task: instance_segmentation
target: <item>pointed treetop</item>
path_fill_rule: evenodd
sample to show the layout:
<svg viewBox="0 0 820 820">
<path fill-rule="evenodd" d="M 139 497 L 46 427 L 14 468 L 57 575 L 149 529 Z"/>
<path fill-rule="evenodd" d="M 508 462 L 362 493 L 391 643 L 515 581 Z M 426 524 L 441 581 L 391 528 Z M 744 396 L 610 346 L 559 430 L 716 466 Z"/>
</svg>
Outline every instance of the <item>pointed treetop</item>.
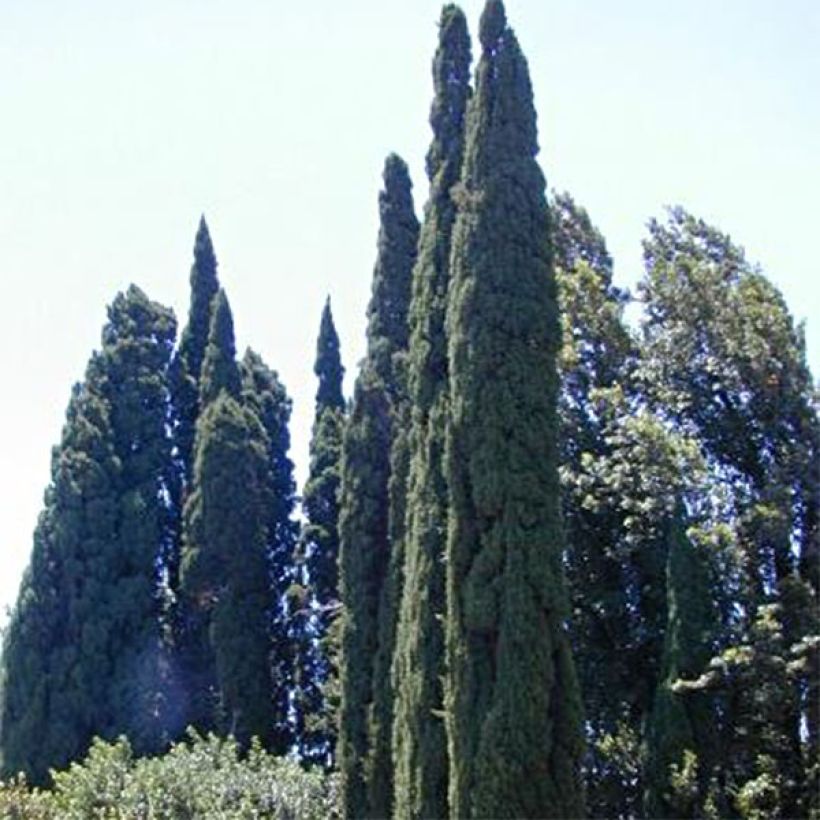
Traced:
<svg viewBox="0 0 820 820">
<path fill-rule="evenodd" d="M 433 63 L 434 98 L 430 114 L 430 122 L 434 137 L 426 158 L 426 172 L 432 183 L 443 164 L 455 154 L 460 162 L 466 104 L 470 95 L 470 72 L 471 54 L 470 39 L 465 15 L 457 5 L 449 4 L 443 7 L 439 24 L 439 41 Z M 454 182 L 446 181 L 448 191 Z"/>
<path fill-rule="evenodd" d="M 237 366 L 233 318 L 229 303 L 224 290 L 220 289 L 214 298 L 208 342 L 202 367 L 202 376 L 200 386 L 200 408 L 203 408 L 217 397 L 223 390 L 233 397 L 239 397 L 241 387 L 239 371 Z"/>
<path fill-rule="evenodd" d="M 212 302 L 219 288 L 217 272 L 217 263 L 209 231 L 203 215 L 197 230 L 194 247 L 194 261 L 190 273 L 191 294 L 188 321 L 181 336 L 178 357 L 183 364 L 188 376 L 195 383 L 199 380 L 210 324 Z"/>
<path fill-rule="evenodd" d="M 415 214 L 412 195 L 412 184 L 406 162 L 396 154 L 390 154 L 386 160 L 383 172 L 384 188 L 379 194 L 380 229 L 378 240 L 378 253 L 373 280 L 372 293 L 368 308 L 368 354 L 377 370 L 386 383 L 392 382 L 392 357 L 399 351 L 406 349 L 408 338 L 407 318 L 410 296 L 412 267 L 415 261 L 419 230 L 419 224 Z"/>
<path fill-rule="evenodd" d="M 482 41 L 484 49 L 476 71 L 473 109 L 475 113 L 468 128 L 476 131 L 472 139 L 468 139 L 464 169 L 464 183 L 468 189 L 484 186 L 483 178 L 494 178 L 501 182 L 511 173 L 505 164 L 513 160 L 523 162 L 529 169 L 537 188 L 543 188 L 544 180 L 539 168 L 531 162 L 538 153 L 537 129 L 532 87 L 527 62 L 514 33 L 506 24 L 502 3 L 489 0 L 482 18 Z M 494 132 L 496 136 L 488 140 L 485 133 Z"/>
<path fill-rule="evenodd" d="M 384 189 L 379 196 L 380 214 L 383 222 L 386 215 L 394 208 L 402 208 L 413 212 L 412 185 L 407 164 L 399 155 L 392 153 L 386 157 L 383 173 Z"/>
<path fill-rule="evenodd" d="M 216 275 L 217 263 L 209 230 L 203 214 L 200 219 L 195 239 L 194 254 L 195 259 L 191 274 L 191 283 L 194 287 L 197 279 L 205 278 L 213 282 L 213 292 L 217 290 Z"/>
<path fill-rule="evenodd" d="M 341 362 L 339 338 L 332 317 L 330 297 L 328 295 L 322 314 L 317 345 L 317 352 L 314 370 L 319 382 L 316 398 L 316 412 L 317 418 L 325 408 L 344 409 L 343 385 L 344 369 Z"/>
<path fill-rule="evenodd" d="M 489 51 L 496 47 L 506 28 L 507 23 L 505 9 L 502 0 L 487 0 L 486 4 L 480 19 L 479 38 L 484 51 Z"/>
</svg>

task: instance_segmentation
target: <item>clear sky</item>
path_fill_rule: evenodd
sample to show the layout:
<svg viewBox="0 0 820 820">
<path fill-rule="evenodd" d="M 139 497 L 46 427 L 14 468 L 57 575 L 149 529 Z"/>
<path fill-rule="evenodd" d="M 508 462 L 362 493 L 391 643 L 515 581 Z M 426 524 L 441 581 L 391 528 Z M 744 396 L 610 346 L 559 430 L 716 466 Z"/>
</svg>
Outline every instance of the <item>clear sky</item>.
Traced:
<svg viewBox="0 0 820 820">
<path fill-rule="evenodd" d="M 0 454 L 0 608 L 12 603 L 24 567 L 71 385 L 81 377 L 113 296 L 133 281 L 185 319 L 194 232 L 201 212 L 207 216 L 235 319 L 240 349 L 250 343 L 278 370 L 294 401 L 293 456 L 303 477 L 315 387 L 312 365 L 321 306 L 330 292 L 350 381 L 364 349 L 364 316 L 375 252 L 378 194 L 383 156 L 394 150 L 409 161 L 419 214 L 427 195 L 422 163 L 429 138 L 430 67 L 440 6 L 432 0 L 314 0 L 309 4 L 248 0 L 0 0 L 0 285 L 4 315 L 0 327 Z M 810 363 L 820 373 L 820 275 L 816 242 L 820 183 L 820 4 L 813 0 L 691 0 L 681 3 L 636 0 L 507 0 L 508 15 L 529 60 L 539 114 L 541 160 L 551 186 L 569 190 L 588 210 L 610 243 L 619 284 L 632 285 L 640 274 L 640 243 L 646 221 L 668 204 L 681 204 L 727 231 L 780 287 L 797 318 L 806 319 Z M 474 33 L 482 2 L 463 3 Z"/>
</svg>

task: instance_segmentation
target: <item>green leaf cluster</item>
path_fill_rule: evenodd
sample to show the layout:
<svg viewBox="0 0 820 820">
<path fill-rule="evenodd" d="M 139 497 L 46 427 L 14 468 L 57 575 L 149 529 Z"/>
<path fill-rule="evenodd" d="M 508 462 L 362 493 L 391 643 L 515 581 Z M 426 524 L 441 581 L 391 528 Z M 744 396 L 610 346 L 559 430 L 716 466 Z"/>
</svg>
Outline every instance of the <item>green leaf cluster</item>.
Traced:
<svg viewBox="0 0 820 820">
<path fill-rule="evenodd" d="M 271 756 L 256 740 L 244 754 L 237 742 L 191 732 L 186 740 L 175 743 L 165 755 L 154 757 L 136 757 L 127 739 L 120 738 L 110 744 L 96 739 L 85 758 L 54 774 L 54 788 L 49 792 L 28 788 L 24 778 L 0 784 L 0 817 L 34 820 L 80 820 L 114 817 L 130 820 L 149 817 L 164 820 L 220 819 L 262 817 L 284 820 L 295 817 L 311 819 L 338 818 L 336 777 L 305 771 L 294 762 Z"/>
</svg>

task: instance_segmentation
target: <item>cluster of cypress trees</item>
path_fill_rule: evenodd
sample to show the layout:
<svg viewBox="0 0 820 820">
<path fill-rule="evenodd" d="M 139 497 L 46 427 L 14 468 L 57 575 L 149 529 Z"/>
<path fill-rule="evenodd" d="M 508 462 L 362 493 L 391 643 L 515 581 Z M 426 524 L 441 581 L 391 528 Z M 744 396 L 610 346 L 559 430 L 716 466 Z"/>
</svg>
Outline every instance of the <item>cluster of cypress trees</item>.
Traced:
<svg viewBox="0 0 820 820">
<path fill-rule="evenodd" d="M 500 2 L 488 1 L 480 23 L 481 54 L 471 89 L 469 38 L 463 12 L 453 6 L 444 7 L 434 65 L 433 141 L 427 163 L 431 192 L 418 242 L 405 166 L 392 156 L 386 164 L 379 251 L 369 312 L 368 354 L 358 379 L 342 455 L 341 589 L 344 605 L 340 761 L 345 815 L 353 817 L 579 816 L 583 811 L 580 769 L 582 750 L 581 701 L 565 624 L 569 611 L 562 570 L 564 541 L 559 512 L 556 357 L 560 342 L 556 286 L 551 269 L 545 181 L 538 166 L 534 108 L 527 66 Z"/>
<path fill-rule="evenodd" d="M 480 57 L 471 81 L 469 36 L 461 10 L 444 7 L 434 63 L 433 141 L 426 159 L 430 190 L 409 283 L 407 253 L 396 254 L 402 225 L 413 224 L 408 197 L 394 188 L 393 157 L 386 168 L 381 240 L 371 303 L 368 356 L 362 366 L 342 453 L 341 590 L 344 604 L 339 763 L 344 811 L 348 817 L 797 817 L 819 812 L 817 581 L 820 427 L 801 334 L 777 293 L 727 237 L 677 208 L 666 223 L 651 222 L 640 294 L 646 310 L 638 333 L 622 319 L 631 295 L 615 287 L 607 245 L 583 209 L 564 193 L 545 203 L 528 70 L 500 2 L 488 1 L 479 26 Z M 409 334 L 385 337 L 373 319 L 407 314 Z"/>
<path fill-rule="evenodd" d="M 174 317 L 134 287 L 116 298 L 84 381 L 73 390 L 26 576 L 4 640 L 0 686 L 0 766 L 7 775 L 24 769 L 35 782 L 84 753 L 93 738 L 127 734 L 136 753 L 160 752 L 188 726 L 225 735 L 340 772 L 342 813 L 348 818 L 517 817 L 820 817 L 818 597 L 820 578 L 820 424 L 802 336 L 779 294 L 728 237 L 679 208 L 649 225 L 639 297 L 645 310 L 638 329 L 623 321 L 630 294 L 616 287 L 605 239 L 567 193 L 546 199 L 528 66 L 499 0 L 487 0 L 479 25 L 480 56 L 473 71 L 467 20 L 454 4 L 443 7 L 433 68 L 432 141 L 425 162 L 430 192 L 419 224 L 407 164 L 394 154 L 385 161 L 376 265 L 367 317 L 367 351 L 347 405 L 339 343 L 328 300 L 321 317 L 314 372 L 318 382 L 302 521 L 297 524 L 288 428 L 291 404 L 276 374 L 251 349 L 237 359 L 231 312 L 204 219 L 196 236 L 189 317 L 176 348 Z"/>
<path fill-rule="evenodd" d="M 180 736 L 186 726 L 234 734 L 243 744 L 256 735 L 271 749 L 283 754 L 293 743 L 289 685 L 294 671 L 284 594 L 293 577 L 296 538 L 294 469 L 288 457 L 290 401 L 277 376 L 253 350 L 237 361 L 231 309 L 218 280 L 216 260 L 206 222 L 201 220 L 195 243 L 189 318 L 176 351 L 174 315 L 133 286 L 112 302 L 100 349 L 89 361 L 84 381 L 73 390 L 61 441 L 52 456 L 52 477 L 36 532 L 33 553 L 4 639 L 0 733 L 3 772 L 25 771 L 34 783 L 85 753 L 94 735 L 109 739 L 126 733 L 139 753 L 156 752 Z"/>
</svg>

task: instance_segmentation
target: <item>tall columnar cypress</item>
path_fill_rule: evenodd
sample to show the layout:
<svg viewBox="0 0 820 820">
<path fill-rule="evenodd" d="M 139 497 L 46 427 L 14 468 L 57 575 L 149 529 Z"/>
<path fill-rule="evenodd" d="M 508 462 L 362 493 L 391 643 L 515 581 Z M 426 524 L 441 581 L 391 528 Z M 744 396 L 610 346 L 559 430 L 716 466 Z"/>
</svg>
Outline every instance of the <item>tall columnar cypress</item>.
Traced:
<svg viewBox="0 0 820 820">
<path fill-rule="evenodd" d="M 305 557 L 312 595 L 320 609 L 318 635 L 320 639 L 326 635 L 332 607 L 338 599 L 338 519 L 339 465 L 345 405 L 342 389 L 344 372 L 339 351 L 339 341 L 328 300 L 322 314 L 314 371 L 319 381 L 316 397 L 313 435 L 311 443 L 311 470 L 302 500 L 308 523 L 302 536 L 306 545 Z"/>
<path fill-rule="evenodd" d="M 668 621 L 665 634 L 661 674 L 647 728 L 647 763 L 645 805 L 646 816 L 654 818 L 677 818 L 701 816 L 717 739 L 713 727 L 716 722 L 708 696 L 701 693 L 685 697 L 674 692 L 673 687 L 677 679 L 696 677 L 705 667 L 711 656 L 716 632 L 717 618 L 712 599 L 712 590 L 708 570 L 704 558 L 687 536 L 681 510 L 670 521 L 667 528 L 667 573 Z M 676 789 L 673 780 L 674 766 L 681 772 L 686 764 L 687 752 L 698 770 L 689 789 Z"/>
<path fill-rule="evenodd" d="M 293 518 L 296 491 L 292 462 L 288 454 L 290 447 L 289 425 L 292 403 L 276 372 L 268 367 L 259 354 L 248 348 L 240 364 L 243 405 L 257 417 L 263 427 L 266 462 L 265 478 L 263 483 L 266 536 L 266 552 L 270 602 L 269 625 L 271 641 L 270 656 L 272 687 L 267 696 L 272 703 L 274 724 L 270 736 L 270 748 L 284 754 L 294 741 L 289 717 L 290 707 L 289 698 L 294 679 L 294 645 L 296 638 L 292 612 L 288 609 L 286 597 L 295 575 L 293 555 L 298 533 L 297 525 Z"/>
<path fill-rule="evenodd" d="M 444 326 L 449 275 L 450 242 L 456 209 L 450 193 L 459 178 L 463 152 L 465 112 L 470 93 L 470 43 L 465 16 L 454 4 L 443 7 L 439 28 L 439 44 L 433 63 L 434 97 L 430 118 L 434 136 L 426 160 L 431 189 L 420 236 L 418 258 L 413 274 L 408 372 L 410 402 L 409 477 L 406 518 L 405 568 L 393 671 L 396 689 L 393 749 L 395 772 L 395 816 L 403 818 L 443 817 L 447 815 L 447 774 L 446 735 L 443 720 L 444 633 L 442 625 L 445 607 L 444 556 L 447 526 L 447 497 L 443 460 L 447 398 L 447 346 Z"/>
<path fill-rule="evenodd" d="M 316 416 L 325 408 L 345 410 L 343 390 L 344 369 L 341 358 L 339 337 L 333 320 L 330 297 L 328 297 L 322 311 L 314 369 L 318 382 L 315 404 Z"/>
<path fill-rule="evenodd" d="M 392 690 L 389 672 L 392 655 L 402 546 L 390 539 L 397 525 L 395 515 L 391 523 L 390 509 L 400 502 L 395 494 L 404 490 L 391 476 L 392 449 L 397 432 L 396 423 L 404 396 L 403 372 L 408 336 L 407 318 L 419 227 L 413 208 L 410 179 L 405 162 L 391 154 L 384 165 L 384 189 L 378 197 L 381 223 L 371 299 L 368 309 L 368 353 L 356 383 L 351 416 L 343 441 L 340 518 L 340 590 L 343 606 L 341 686 L 342 694 L 338 747 L 344 812 L 347 817 L 389 816 L 392 791 L 392 769 L 390 755 L 390 731 L 392 727 Z"/>
<path fill-rule="evenodd" d="M 346 818 L 370 817 L 365 770 L 365 761 L 369 750 L 368 712 L 373 700 L 373 660 L 378 648 L 378 620 L 380 595 L 389 559 L 387 482 L 389 477 L 390 409 L 383 387 L 369 370 L 364 370 L 356 381 L 351 414 L 343 442 L 339 529 L 340 537 L 340 590 L 343 607 L 341 670 L 341 701 L 337 758 L 341 776 L 343 811 Z"/>
<path fill-rule="evenodd" d="M 217 263 L 209 230 L 203 215 L 200 220 L 195 239 L 193 264 L 190 273 L 191 297 L 187 324 L 181 334 L 179 346 L 172 363 L 175 439 L 183 481 L 190 481 L 193 470 L 193 453 L 196 422 L 200 410 L 199 384 L 210 328 L 212 302 L 219 289 Z"/>
<path fill-rule="evenodd" d="M 275 723 L 271 698 L 270 646 L 268 620 L 270 593 L 267 556 L 268 478 L 268 437 L 257 415 L 241 403 L 239 369 L 234 358 L 233 324 L 225 294 L 220 291 L 215 301 L 199 391 L 205 402 L 197 422 L 194 471 L 185 509 L 180 584 L 184 610 L 183 659 L 190 702 L 189 719 L 196 728 L 232 733 L 246 743 L 253 734 L 271 745 Z"/>
<path fill-rule="evenodd" d="M 558 392 L 555 358 L 560 343 L 556 289 L 549 253 L 548 219 L 543 176 L 536 162 L 536 126 L 528 68 L 499 0 L 489 0 L 480 23 L 481 58 L 477 68 L 475 93 L 468 110 L 465 156 L 452 249 L 451 288 L 447 319 L 450 365 L 450 413 L 447 436 L 446 471 L 451 501 L 447 552 L 446 713 L 450 759 L 450 811 L 452 817 L 574 817 L 584 811 L 579 772 L 582 750 L 581 701 L 565 625 L 568 609 L 562 569 L 563 536 L 559 506 L 556 400 Z"/>
<path fill-rule="evenodd" d="M 306 520 L 301 533 L 298 555 L 306 576 L 301 579 L 306 591 L 301 614 L 295 705 L 301 754 L 308 759 L 328 763 L 332 760 L 336 741 L 334 710 L 334 690 L 338 683 L 336 648 L 331 628 L 338 612 L 339 493 L 342 438 L 345 420 L 345 404 L 342 390 L 344 370 L 341 362 L 339 342 L 328 299 L 322 312 L 314 370 L 319 383 L 316 396 L 314 420 L 310 448 L 310 472 L 303 492 L 302 505 Z"/>
<path fill-rule="evenodd" d="M 190 271 L 190 303 L 187 323 L 181 332 L 180 341 L 171 363 L 170 380 L 172 399 L 169 416 L 174 442 L 175 479 L 170 494 L 174 516 L 172 520 L 174 536 L 169 548 L 161 559 L 172 596 L 177 594 L 184 505 L 193 473 L 193 453 L 196 424 L 201 408 L 199 393 L 202 366 L 208 340 L 213 302 L 219 288 L 216 259 L 210 234 L 205 218 L 201 216 L 194 242 L 194 261 Z M 167 616 L 175 639 L 180 626 L 176 619 L 180 609 L 171 605 Z"/>
<path fill-rule="evenodd" d="M 61 443 L 52 456 L 52 480 L 34 538 L 34 549 L 4 641 L 0 726 L 3 773 L 25 770 L 36 783 L 44 780 L 50 767 L 61 767 L 84 752 L 94 734 L 109 738 L 127 732 L 137 750 L 154 751 L 161 743 L 167 717 L 161 697 L 163 662 L 159 623 L 156 564 L 161 547 L 169 535 L 168 483 L 172 449 L 167 430 L 168 395 L 167 374 L 175 332 L 174 316 L 133 286 L 112 302 L 102 337 L 102 349 L 89 362 L 84 383 L 73 390 Z"/>
</svg>

